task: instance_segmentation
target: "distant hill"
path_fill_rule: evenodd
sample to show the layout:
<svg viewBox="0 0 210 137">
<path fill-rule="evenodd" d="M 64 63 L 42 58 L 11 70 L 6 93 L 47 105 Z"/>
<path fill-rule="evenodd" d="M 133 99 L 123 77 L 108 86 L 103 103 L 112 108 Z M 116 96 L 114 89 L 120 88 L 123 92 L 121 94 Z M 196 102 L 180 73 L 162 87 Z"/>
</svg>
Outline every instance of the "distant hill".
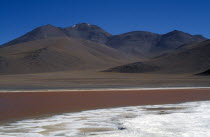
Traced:
<svg viewBox="0 0 210 137">
<path fill-rule="evenodd" d="M 80 70 L 108 68 L 109 67 L 127 63 L 132 61 L 132 59 L 125 56 L 120 52 L 114 49 L 107 47 L 107 46 L 84 40 L 76 40 L 71 38 L 65 37 L 58 37 L 54 38 L 49 38 L 31 41 L 9 46 L 4 47 L 0 49 L 0 74 L 10 74 L 27 73 L 48 72 L 52 71 L 73 70 Z"/>
<path fill-rule="evenodd" d="M 141 31 L 137 31 L 126 33 L 120 35 L 112 36 L 109 39 L 106 44 L 111 47 L 132 55 L 143 57 L 153 57 L 161 54 L 167 51 L 170 51 L 175 49 L 181 46 L 181 45 L 196 42 L 200 42 L 205 40 L 207 39 L 202 36 L 198 35 L 192 35 L 179 31 L 176 30 L 162 35 L 149 32 Z"/>
<path fill-rule="evenodd" d="M 129 64 L 109 69 L 107 70 L 116 72 L 117 69 L 119 73 L 123 71 L 119 71 L 125 68 L 133 68 L 123 72 L 131 73 L 136 72 L 144 73 L 142 72 L 147 72 L 166 73 L 198 73 L 206 70 L 210 68 L 210 40 L 206 40 L 206 41 L 186 46 L 188 47 L 184 49 L 180 51 L 181 50 L 174 51 L 167 54 L 163 54 L 163 55 L 150 60 L 144 62 L 140 62 L 133 64 Z M 139 66 L 138 70 L 136 70 L 137 68 L 133 66 Z M 151 69 L 155 67 L 159 69 Z M 148 67 L 148 66 L 152 66 L 153 67 Z"/>
</svg>

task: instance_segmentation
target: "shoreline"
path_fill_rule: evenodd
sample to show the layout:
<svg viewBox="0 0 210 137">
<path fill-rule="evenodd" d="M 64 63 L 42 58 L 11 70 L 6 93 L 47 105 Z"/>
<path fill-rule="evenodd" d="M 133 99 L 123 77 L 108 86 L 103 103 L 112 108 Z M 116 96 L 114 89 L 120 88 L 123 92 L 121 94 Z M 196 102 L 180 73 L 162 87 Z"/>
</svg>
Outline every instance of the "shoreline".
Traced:
<svg viewBox="0 0 210 137">
<path fill-rule="evenodd" d="M 179 90 L 186 89 L 210 89 L 210 87 L 162 87 L 154 88 L 140 87 L 137 87 L 133 88 L 82 88 L 78 89 L 80 88 L 64 89 L 34 89 L 26 90 L 28 89 L 20 90 L 0 90 L 0 93 L 15 92 L 60 92 L 58 91 L 65 92 L 63 91 L 69 92 L 74 91 L 72 92 L 77 91 L 87 91 L 85 92 L 92 91 L 125 91 L 130 90 L 128 91 L 144 90 L 168 90 L 181 89 Z"/>
<path fill-rule="evenodd" d="M 146 89 L 134 89 L 136 90 L 128 89 L 130 90 L 125 89 L 105 90 L 84 90 L 68 91 L 64 90 L 60 91 L 44 91 L 38 92 L 34 91 L 24 92 L 0 92 L 0 122 L 14 121 L 28 118 L 32 117 L 36 117 L 49 115 L 61 113 L 75 112 L 94 109 L 108 108 L 119 107 L 133 106 L 148 105 L 171 104 L 194 101 L 205 101 L 210 100 L 210 88 L 204 88 L 185 88 L 161 89 L 159 88 L 154 90 L 154 88 Z"/>
</svg>

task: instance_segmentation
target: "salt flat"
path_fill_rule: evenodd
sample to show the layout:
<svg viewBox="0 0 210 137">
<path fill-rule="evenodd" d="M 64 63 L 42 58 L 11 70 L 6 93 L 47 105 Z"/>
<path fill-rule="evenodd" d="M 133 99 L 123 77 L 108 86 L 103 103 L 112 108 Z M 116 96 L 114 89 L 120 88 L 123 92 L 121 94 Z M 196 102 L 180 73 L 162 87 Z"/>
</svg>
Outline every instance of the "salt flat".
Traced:
<svg viewBox="0 0 210 137">
<path fill-rule="evenodd" d="M 192 102 L 177 104 L 153 105 L 123 107 L 117 108 L 101 109 L 85 111 L 74 113 L 66 113 L 45 117 L 36 118 L 18 121 L 4 124 L 0 126 L 0 137 L 14 137 L 18 136 L 25 137 L 91 137 L 153 137 L 169 137 L 167 136 L 179 137 L 194 136 L 199 137 L 210 136 L 209 126 L 210 116 L 209 117 L 210 109 L 210 101 L 199 101 L 197 102 Z"/>
</svg>

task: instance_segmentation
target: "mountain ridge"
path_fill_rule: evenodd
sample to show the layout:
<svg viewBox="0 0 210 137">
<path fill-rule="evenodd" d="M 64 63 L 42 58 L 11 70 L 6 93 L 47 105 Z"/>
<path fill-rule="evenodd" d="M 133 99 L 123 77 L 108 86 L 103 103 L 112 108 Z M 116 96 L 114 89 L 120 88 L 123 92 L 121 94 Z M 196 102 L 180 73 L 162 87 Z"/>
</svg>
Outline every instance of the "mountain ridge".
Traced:
<svg viewBox="0 0 210 137">
<path fill-rule="evenodd" d="M 180 31 L 176 30 L 169 32 L 165 34 L 159 34 L 151 32 L 145 31 L 133 31 L 124 33 L 117 35 L 113 35 L 107 32 L 98 26 L 86 23 L 80 23 L 72 26 L 63 28 L 54 26 L 49 24 L 36 28 L 20 37 L 6 43 L 0 46 L 7 46 L 25 42 L 34 40 L 47 38 L 54 37 L 70 37 L 82 39 L 89 40 L 99 43 L 105 44 L 110 47 L 117 49 L 129 54 L 132 54 L 142 56 L 142 55 L 145 51 L 147 55 L 150 52 L 159 52 L 163 50 L 172 50 L 176 48 L 181 45 L 193 42 L 199 42 L 207 39 L 201 35 L 193 35 Z"/>
<path fill-rule="evenodd" d="M 118 49 L 125 52 L 126 53 L 131 54 L 142 57 L 143 56 L 148 57 L 152 57 L 160 55 L 165 52 L 167 52 L 175 49 L 185 44 L 196 42 L 200 42 L 208 39 L 200 35 L 193 35 L 180 31 L 175 30 L 164 34 L 160 34 L 144 31 L 136 31 L 125 33 L 118 35 L 111 36 L 110 40 L 106 43 L 110 47 Z"/>
</svg>

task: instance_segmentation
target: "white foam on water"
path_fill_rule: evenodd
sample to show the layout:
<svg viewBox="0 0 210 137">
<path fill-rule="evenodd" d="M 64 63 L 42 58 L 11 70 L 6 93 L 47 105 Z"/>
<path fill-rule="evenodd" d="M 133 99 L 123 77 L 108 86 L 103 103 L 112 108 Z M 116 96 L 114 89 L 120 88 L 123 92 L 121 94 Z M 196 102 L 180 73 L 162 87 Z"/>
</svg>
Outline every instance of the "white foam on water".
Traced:
<svg viewBox="0 0 210 137">
<path fill-rule="evenodd" d="M 206 137 L 210 136 L 210 101 L 201 101 L 199 102 L 193 102 L 177 104 L 157 105 L 138 106 L 117 108 L 105 109 L 92 110 L 79 112 L 75 113 L 68 113 L 47 117 L 18 121 L 11 123 L 0 125 L 0 137 Z"/>
</svg>

